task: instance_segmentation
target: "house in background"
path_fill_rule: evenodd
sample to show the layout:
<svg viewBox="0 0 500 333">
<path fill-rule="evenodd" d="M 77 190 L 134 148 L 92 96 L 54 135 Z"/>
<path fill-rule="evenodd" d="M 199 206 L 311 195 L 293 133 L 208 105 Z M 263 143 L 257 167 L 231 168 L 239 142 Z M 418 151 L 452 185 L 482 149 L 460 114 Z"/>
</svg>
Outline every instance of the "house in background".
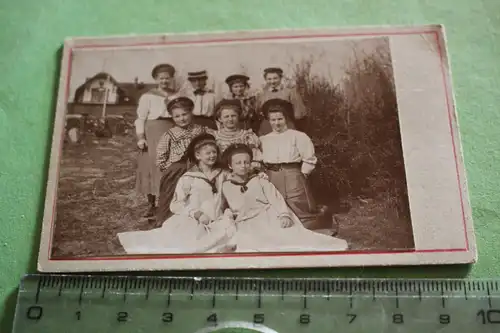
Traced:
<svg viewBox="0 0 500 333">
<path fill-rule="evenodd" d="M 140 96 L 156 86 L 156 84 L 139 82 L 137 77 L 131 82 L 119 82 L 109 74 L 104 72 L 100 72 L 93 76 L 88 78 L 77 88 L 73 97 L 73 102 L 67 103 L 67 115 L 79 115 L 100 118 L 104 115 L 107 117 L 124 117 L 130 119 L 136 118 L 136 110 Z"/>
<path fill-rule="evenodd" d="M 108 105 L 137 105 L 139 99 L 141 95 L 157 85 L 153 84 L 146 84 L 141 82 L 139 83 L 137 78 L 135 78 L 134 82 L 125 82 L 121 83 L 116 81 L 112 76 L 105 72 L 101 72 L 87 79 L 84 83 L 76 89 L 74 97 L 74 104 L 80 104 L 101 105 L 105 103 Z"/>
<path fill-rule="evenodd" d="M 93 133 L 97 136 L 102 137 L 108 137 L 115 134 L 125 134 L 133 125 L 133 120 L 135 119 L 137 106 L 140 96 L 156 86 L 156 84 L 146 84 L 138 81 L 136 77 L 133 82 L 118 82 L 110 74 L 101 71 L 92 77 L 86 79 L 84 83 L 77 88 L 74 95 L 73 102 L 68 103 L 67 107 L 66 122 L 67 140 L 73 143 L 78 143 L 83 135 L 87 133 Z M 105 122 L 100 122 L 104 116 Z"/>
</svg>

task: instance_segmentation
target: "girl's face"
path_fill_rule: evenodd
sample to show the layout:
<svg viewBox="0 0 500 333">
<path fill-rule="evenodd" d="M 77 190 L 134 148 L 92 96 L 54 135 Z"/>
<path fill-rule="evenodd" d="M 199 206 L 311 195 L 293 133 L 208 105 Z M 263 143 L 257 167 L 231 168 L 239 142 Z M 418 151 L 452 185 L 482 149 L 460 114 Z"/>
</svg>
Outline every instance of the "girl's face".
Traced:
<svg viewBox="0 0 500 333">
<path fill-rule="evenodd" d="M 222 109 L 220 115 L 219 120 L 225 129 L 234 129 L 238 128 L 239 124 L 239 116 L 237 112 L 235 110 L 231 109 Z"/>
<path fill-rule="evenodd" d="M 278 87 L 281 83 L 281 79 L 282 79 L 280 75 L 276 73 L 269 73 L 265 75 L 265 80 L 268 85 L 273 88 Z"/>
<path fill-rule="evenodd" d="M 217 149 L 213 144 L 208 144 L 201 147 L 196 151 L 195 156 L 198 162 L 207 166 L 214 166 L 217 160 L 218 155 L 217 150 Z"/>
<path fill-rule="evenodd" d="M 236 97 L 240 97 L 244 95 L 246 89 L 246 85 L 244 83 L 240 82 L 237 82 L 231 85 L 231 91 Z"/>
<path fill-rule="evenodd" d="M 192 86 L 194 90 L 203 89 L 205 88 L 207 84 L 207 80 L 205 78 L 202 78 L 198 79 L 194 79 L 190 80 Z"/>
<path fill-rule="evenodd" d="M 171 110 L 172 118 L 175 124 L 180 127 L 185 127 L 191 124 L 192 120 L 192 112 L 182 108 L 175 108 Z"/>
<path fill-rule="evenodd" d="M 286 118 L 282 112 L 270 112 L 269 115 L 269 120 L 271 127 L 274 132 L 276 132 L 280 133 L 288 129 L 287 124 Z"/>
<path fill-rule="evenodd" d="M 156 79 L 156 83 L 158 84 L 159 88 L 164 90 L 169 89 L 172 87 L 173 81 L 173 77 L 167 72 L 161 72 L 159 73 L 158 73 L 155 79 Z"/>
<path fill-rule="evenodd" d="M 236 153 L 238 154 L 234 154 L 231 158 L 231 163 L 230 168 L 234 174 L 238 175 L 239 176 L 244 177 L 248 176 L 249 173 L 251 169 L 251 156 L 246 153 Z"/>
</svg>

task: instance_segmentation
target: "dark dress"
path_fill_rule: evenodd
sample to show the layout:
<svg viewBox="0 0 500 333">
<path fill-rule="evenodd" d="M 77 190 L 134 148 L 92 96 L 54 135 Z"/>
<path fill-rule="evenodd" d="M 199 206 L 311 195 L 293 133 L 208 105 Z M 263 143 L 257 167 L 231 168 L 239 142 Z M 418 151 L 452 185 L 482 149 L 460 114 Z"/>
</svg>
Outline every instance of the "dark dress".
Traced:
<svg viewBox="0 0 500 333">
<path fill-rule="evenodd" d="M 157 164 L 162 172 L 162 175 L 159 186 L 159 201 L 156 215 L 157 223 L 162 223 L 172 215 L 170 208 L 170 204 L 174 195 L 177 182 L 180 178 L 187 170 L 189 165 L 185 154 L 191 140 L 202 133 L 208 132 L 215 133 L 206 127 L 197 124 L 193 124 L 186 128 L 174 127 L 165 133 L 160 140 L 158 144 L 157 155 Z"/>
<path fill-rule="evenodd" d="M 232 98 L 236 100 L 240 101 L 242 109 L 242 113 L 239 120 L 240 122 L 240 128 L 245 130 L 252 129 L 253 133 L 258 133 L 259 128 L 261 123 L 264 119 L 263 115 L 258 112 L 257 104 L 257 100 L 256 96 L 245 96 L 242 98 L 237 98 L 233 96 Z"/>
<path fill-rule="evenodd" d="M 169 100 L 175 98 L 175 94 L 168 94 L 160 92 L 158 89 L 152 89 L 141 96 L 137 110 L 138 118 L 137 122 L 144 121 L 144 135 L 147 141 L 148 147 L 144 151 L 139 150 L 137 157 L 136 190 L 138 194 L 146 195 L 151 194 L 157 196 L 159 192 L 159 186 L 161 175 L 160 171 L 156 165 L 156 148 L 159 140 L 164 133 L 174 126 L 174 124 L 166 110 L 165 100 Z"/>
</svg>

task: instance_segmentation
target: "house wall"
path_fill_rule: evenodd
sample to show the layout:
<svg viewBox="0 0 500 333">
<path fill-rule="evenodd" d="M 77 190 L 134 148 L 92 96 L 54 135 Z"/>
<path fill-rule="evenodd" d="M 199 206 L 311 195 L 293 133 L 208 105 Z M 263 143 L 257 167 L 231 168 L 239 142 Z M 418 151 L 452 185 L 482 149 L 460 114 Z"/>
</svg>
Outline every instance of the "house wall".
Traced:
<svg viewBox="0 0 500 333">
<path fill-rule="evenodd" d="M 112 104 L 116 104 L 119 100 L 117 90 L 118 92 L 117 86 L 112 82 L 107 80 L 101 79 L 96 79 L 89 83 L 86 87 L 83 93 L 82 99 L 82 103 L 101 103 L 98 101 L 92 100 L 92 93 L 93 89 L 102 90 L 102 93 L 105 93 L 105 89 L 108 88 L 108 94 L 107 103 Z M 101 86 L 101 82 L 104 84 Z"/>
</svg>

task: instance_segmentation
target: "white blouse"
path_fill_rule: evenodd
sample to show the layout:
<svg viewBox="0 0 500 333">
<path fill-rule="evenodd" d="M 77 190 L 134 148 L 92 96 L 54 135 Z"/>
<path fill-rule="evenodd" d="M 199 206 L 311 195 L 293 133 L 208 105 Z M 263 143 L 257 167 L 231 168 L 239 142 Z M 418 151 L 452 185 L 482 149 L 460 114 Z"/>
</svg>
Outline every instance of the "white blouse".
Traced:
<svg viewBox="0 0 500 333">
<path fill-rule="evenodd" d="M 203 95 L 195 95 L 192 89 L 182 92 L 181 95 L 189 98 L 193 101 L 194 105 L 193 111 L 193 115 L 198 116 L 212 117 L 214 114 L 216 102 L 216 96 L 212 91 L 206 90 Z"/>
<path fill-rule="evenodd" d="M 315 154 L 315 149 L 312 140 L 304 133 L 293 129 L 289 129 L 281 133 L 272 132 L 259 138 L 261 142 L 262 152 L 262 159 L 264 163 L 276 164 L 283 163 L 302 163 L 301 171 L 305 174 L 310 174 L 314 169 L 317 163 L 317 158 Z"/>
<path fill-rule="evenodd" d="M 274 185 L 267 180 L 257 176 L 248 181 L 247 185 L 247 190 L 244 192 L 241 191 L 241 186 L 233 184 L 229 181 L 224 182 L 222 189 L 224 197 L 230 209 L 233 213 L 238 214 L 237 220 L 240 221 L 255 217 L 272 206 L 277 218 L 285 216 L 291 217 L 290 210 L 281 194 Z"/>
<path fill-rule="evenodd" d="M 222 185 L 228 176 L 228 172 L 222 170 L 214 177 L 213 182 L 218 191 L 214 193 L 212 188 L 207 181 L 211 181 L 200 171 L 192 170 L 188 170 L 179 180 L 176 186 L 173 199 L 170 204 L 170 209 L 174 214 L 187 216 L 194 218 L 195 212 L 201 212 L 205 214 L 213 220 L 219 217 L 222 213 Z"/>
<path fill-rule="evenodd" d="M 168 97 L 161 96 L 157 94 L 149 93 L 144 93 L 139 99 L 137 110 L 137 118 L 135 122 L 136 131 L 137 135 L 143 135 L 145 131 L 145 124 L 146 120 L 154 120 L 160 118 L 160 117 L 171 118 L 170 114 L 168 112 L 166 107 L 167 101 L 171 100 L 177 97 L 177 95 L 172 95 Z"/>
</svg>

